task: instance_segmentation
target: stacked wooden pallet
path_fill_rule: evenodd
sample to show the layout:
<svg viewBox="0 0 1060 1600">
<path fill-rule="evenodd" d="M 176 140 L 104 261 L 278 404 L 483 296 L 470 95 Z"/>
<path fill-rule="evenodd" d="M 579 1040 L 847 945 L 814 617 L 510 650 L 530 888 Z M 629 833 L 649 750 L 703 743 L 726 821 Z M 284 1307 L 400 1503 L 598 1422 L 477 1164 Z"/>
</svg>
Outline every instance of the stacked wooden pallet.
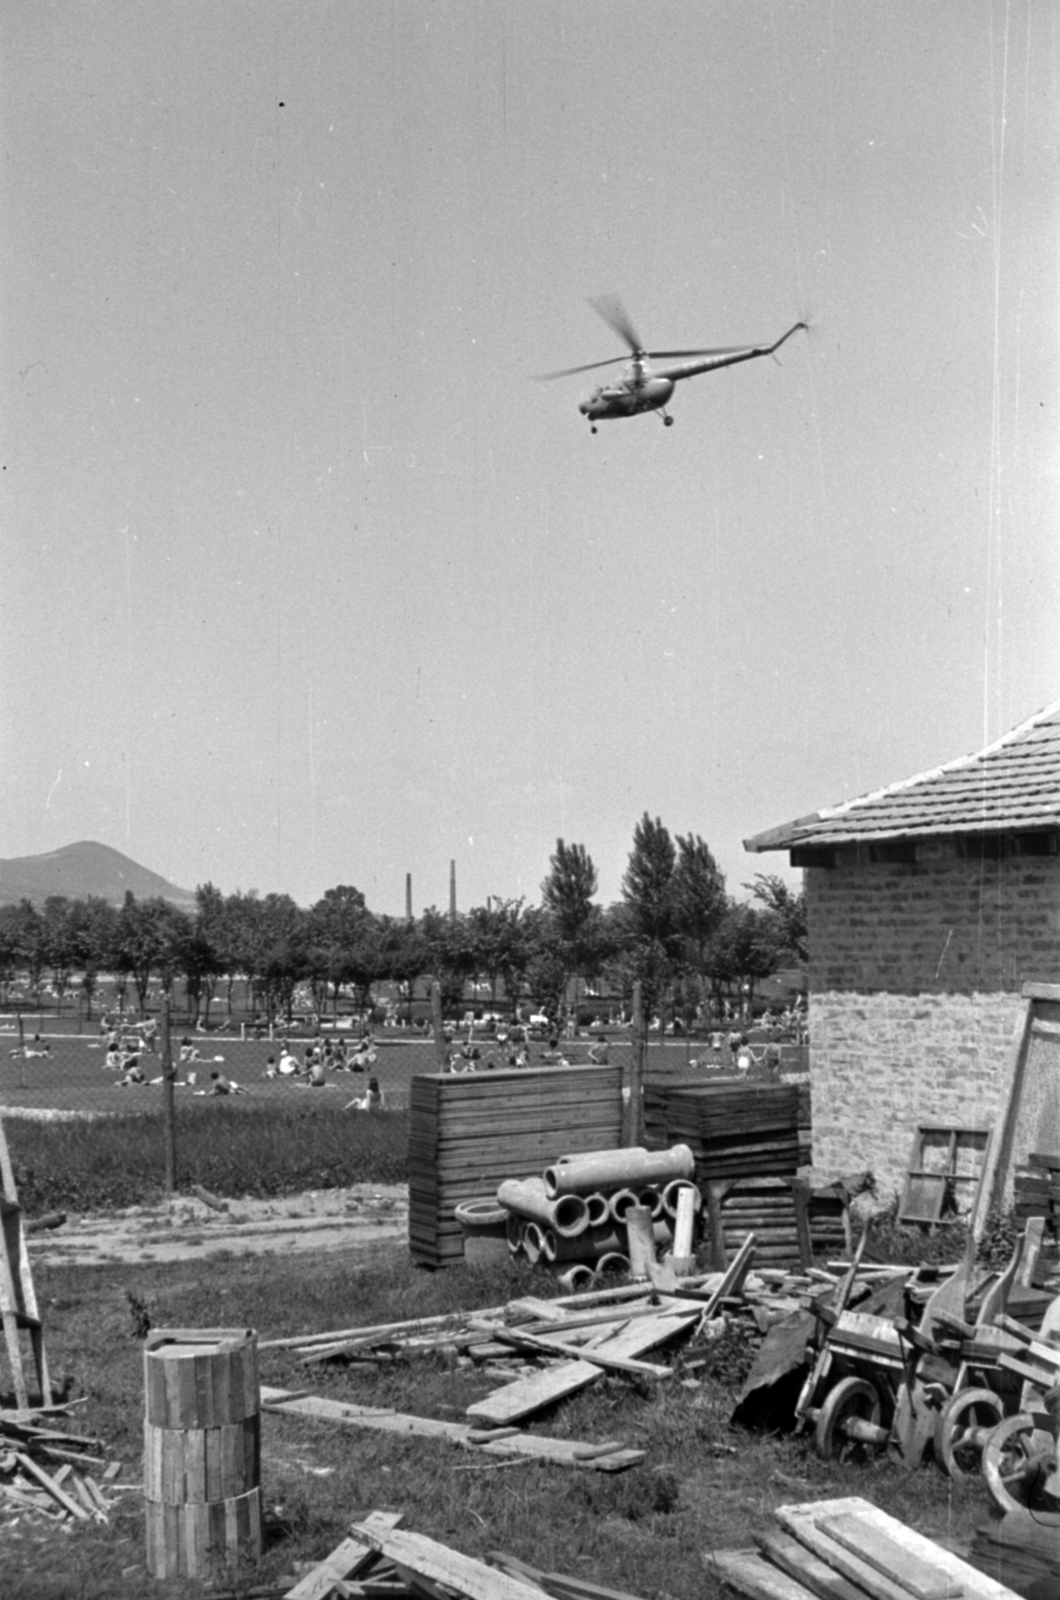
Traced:
<svg viewBox="0 0 1060 1600">
<path fill-rule="evenodd" d="M 756 1261 L 765 1266 L 810 1266 L 813 1252 L 808 1233 L 800 1238 L 800 1227 L 806 1228 L 805 1216 L 801 1221 L 790 1180 L 768 1176 L 717 1184 L 708 1181 L 706 1188 L 707 1225 L 710 1233 L 712 1265 L 719 1268 L 734 1255 L 749 1235 L 754 1237 Z"/>
<path fill-rule="evenodd" d="M 1056 1239 L 1060 1234 L 1060 1153 L 1037 1152 L 1029 1154 L 1025 1162 L 1014 1174 L 1014 1196 L 1016 1216 L 1022 1219 L 1038 1216 L 1046 1218 L 1046 1231 Z"/>
<path fill-rule="evenodd" d="M 437 1267 L 462 1262 L 464 1235 L 454 1209 L 462 1202 L 492 1196 L 503 1179 L 539 1171 L 570 1150 L 586 1151 L 618 1148 L 622 1143 L 621 1069 L 617 1066 L 574 1066 L 455 1075 L 441 1074 L 414 1077 L 411 1084 L 409 1151 L 409 1221 L 411 1254 L 419 1263 Z"/>
<path fill-rule="evenodd" d="M 734 1081 L 730 1079 L 698 1086 L 679 1085 L 667 1091 L 667 1143 L 687 1142 L 696 1156 L 697 1173 L 717 1179 L 795 1174 L 799 1151 L 797 1086 Z"/>
<path fill-rule="evenodd" d="M 801 1225 L 791 1185 L 800 1162 L 800 1086 L 725 1078 L 709 1083 L 652 1084 L 645 1092 L 645 1115 L 652 1141 L 689 1144 L 695 1156 L 697 1180 L 705 1201 L 712 1248 L 712 1265 L 720 1270 L 750 1231 L 756 1233 L 758 1260 L 768 1265 L 808 1264 L 809 1246 L 804 1218 Z"/>
</svg>

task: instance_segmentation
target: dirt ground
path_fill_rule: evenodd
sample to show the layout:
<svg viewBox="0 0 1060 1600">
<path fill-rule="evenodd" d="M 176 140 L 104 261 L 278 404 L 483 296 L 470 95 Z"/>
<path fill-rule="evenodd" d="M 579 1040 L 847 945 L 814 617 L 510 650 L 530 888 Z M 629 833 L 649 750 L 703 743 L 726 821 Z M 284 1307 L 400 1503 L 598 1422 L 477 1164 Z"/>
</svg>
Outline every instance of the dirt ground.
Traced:
<svg viewBox="0 0 1060 1600">
<path fill-rule="evenodd" d="M 182 1195 L 156 1205 L 135 1207 L 118 1212 L 68 1216 L 61 1227 L 29 1235 L 30 1263 L 84 1265 L 119 1262 L 164 1262 L 198 1260 L 221 1254 L 234 1257 L 271 1253 L 349 1249 L 386 1241 L 405 1242 L 408 1222 L 408 1191 L 405 1185 L 370 1185 L 364 1184 L 266 1201 L 220 1199 L 224 1211 L 195 1196 Z"/>
</svg>

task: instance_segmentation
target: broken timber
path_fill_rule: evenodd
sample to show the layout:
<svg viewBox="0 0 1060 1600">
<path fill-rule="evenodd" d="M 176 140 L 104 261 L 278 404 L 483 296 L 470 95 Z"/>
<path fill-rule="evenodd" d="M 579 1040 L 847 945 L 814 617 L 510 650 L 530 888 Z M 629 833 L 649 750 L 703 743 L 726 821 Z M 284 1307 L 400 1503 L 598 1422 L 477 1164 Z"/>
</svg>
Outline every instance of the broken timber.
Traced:
<svg viewBox="0 0 1060 1600">
<path fill-rule="evenodd" d="M 509 1384 L 471 1405 L 466 1413 L 469 1417 L 501 1425 L 516 1421 L 587 1387 L 602 1376 L 602 1368 L 583 1357 L 568 1361 Z M 679 1306 L 636 1321 L 596 1347 L 595 1354 L 624 1359 L 633 1359 L 679 1335 L 688 1332 L 699 1319 L 700 1311 Z"/>
<path fill-rule="evenodd" d="M 375 1560 L 377 1551 L 362 1538 L 349 1537 L 292 1587 L 285 1595 L 285 1600 L 327 1600 L 339 1583 L 355 1577 L 364 1565 Z M 402 1514 L 376 1511 L 364 1519 L 361 1529 L 386 1529 L 398 1526 Z"/>
<path fill-rule="evenodd" d="M 604 1455 L 595 1455 L 596 1446 L 584 1441 L 547 1438 L 508 1428 L 487 1434 L 470 1424 L 431 1419 L 380 1408 L 365 1407 L 263 1386 L 261 1390 L 262 1410 L 279 1414 L 307 1417 L 368 1430 L 439 1439 L 489 1456 L 535 1460 L 557 1465 L 612 1472 L 621 1471 L 644 1460 L 644 1452 L 615 1445 Z M 597 1376 L 600 1369 L 587 1369 Z"/>
<path fill-rule="evenodd" d="M 363 1537 L 370 1547 L 393 1563 L 399 1570 L 427 1580 L 428 1591 L 436 1583 L 471 1600 L 542 1600 L 542 1590 L 474 1559 L 463 1555 L 423 1535 L 401 1530 L 381 1530 L 370 1522 L 354 1527 L 354 1537 Z"/>
</svg>

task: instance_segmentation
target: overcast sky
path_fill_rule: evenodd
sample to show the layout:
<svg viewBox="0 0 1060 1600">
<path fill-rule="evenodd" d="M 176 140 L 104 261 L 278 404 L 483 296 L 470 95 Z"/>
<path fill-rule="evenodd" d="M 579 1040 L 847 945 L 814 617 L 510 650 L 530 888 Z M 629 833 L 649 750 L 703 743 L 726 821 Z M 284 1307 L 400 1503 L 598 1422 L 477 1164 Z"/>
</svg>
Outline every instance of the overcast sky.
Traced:
<svg viewBox="0 0 1060 1600">
<path fill-rule="evenodd" d="M 0 37 L 3 474 L 0 636 L 0 856 L 35 854 L 87 837 L 108 843 L 181 885 L 286 891 L 306 905 L 336 882 L 356 884 L 376 911 L 402 913 L 409 872 L 415 909 L 446 904 L 452 858 L 462 910 L 493 895 L 537 899 L 557 837 L 584 844 L 599 869 L 601 901 L 617 899 L 636 821 L 645 812 L 710 843 L 731 890 L 787 858 L 745 854 L 743 837 L 977 749 L 1060 694 L 1058 251 L 1059 14 L 1053 0 L 698 0 L 505 3 L 501 0 L 11 0 Z M 535 385 L 533 373 L 623 354 L 586 297 L 619 293 L 646 345 L 664 348 L 772 341 L 800 317 L 813 323 L 779 353 L 679 385 L 668 430 L 655 415 L 589 428 L 576 410 L 595 374 Z"/>
</svg>

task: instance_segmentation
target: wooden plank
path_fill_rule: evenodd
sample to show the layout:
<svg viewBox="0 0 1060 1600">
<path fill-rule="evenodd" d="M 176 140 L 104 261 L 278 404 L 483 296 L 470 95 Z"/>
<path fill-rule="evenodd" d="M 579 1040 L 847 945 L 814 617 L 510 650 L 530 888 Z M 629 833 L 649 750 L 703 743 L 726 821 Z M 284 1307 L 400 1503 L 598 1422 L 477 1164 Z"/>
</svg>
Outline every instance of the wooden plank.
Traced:
<svg viewBox="0 0 1060 1600">
<path fill-rule="evenodd" d="M 590 1385 L 602 1376 L 601 1368 L 584 1359 L 576 1359 L 519 1380 L 473 1404 L 466 1413 L 470 1417 L 505 1424 L 521 1419 Z M 622 1358 L 634 1358 L 689 1329 L 699 1316 L 698 1311 L 663 1312 L 654 1317 L 637 1319 L 626 1329 L 606 1341 L 600 1348 L 600 1352 Z"/>
<path fill-rule="evenodd" d="M 755 1247 L 755 1237 L 753 1233 L 745 1239 L 733 1261 L 724 1272 L 711 1297 L 704 1305 L 701 1314 L 703 1321 L 709 1320 L 714 1314 L 722 1299 L 738 1292 L 749 1270 Z"/>
<path fill-rule="evenodd" d="M 792 1536 L 779 1530 L 773 1530 L 755 1539 L 765 1558 L 797 1581 L 809 1587 L 818 1600 L 865 1600 L 864 1592 L 860 1587 L 841 1575 L 803 1546 Z"/>
<path fill-rule="evenodd" d="M 65 1510 L 77 1520 L 84 1521 L 90 1520 L 90 1513 L 49 1476 L 31 1457 L 22 1452 L 14 1452 L 16 1461 L 23 1472 L 37 1481 L 44 1490 Z"/>
<path fill-rule="evenodd" d="M 708 1571 L 721 1578 L 728 1587 L 752 1600 L 814 1600 L 814 1592 L 778 1568 L 771 1565 L 754 1550 L 716 1551 L 702 1556 Z"/>
<path fill-rule="evenodd" d="M 348 1537 L 320 1563 L 298 1581 L 285 1595 L 284 1600 L 325 1600 L 339 1581 L 353 1577 L 369 1558 L 375 1559 L 377 1551 L 362 1538 Z M 402 1513 L 374 1511 L 364 1519 L 363 1527 L 383 1530 L 396 1528 L 402 1520 Z"/>
<path fill-rule="evenodd" d="M 574 1359 L 587 1361 L 606 1370 L 660 1379 L 672 1377 L 672 1369 L 663 1365 L 614 1356 L 603 1350 L 569 1344 L 558 1339 L 534 1337 L 514 1329 L 500 1329 L 496 1336 L 498 1343 L 518 1349 L 522 1348 L 548 1355 L 565 1355 Z"/>
<path fill-rule="evenodd" d="M 988 1144 L 969 1221 L 972 1237 L 977 1245 L 980 1241 L 993 1203 L 1003 1201 L 1007 1177 L 1012 1158 L 1012 1148 L 1030 1045 L 1036 995 L 1029 993 L 1026 984 L 1023 991 L 1025 999 L 1023 1010 L 1016 1028 L 999 1100 L 999 1110 L 994 1133 Z"/>
<path fill-rule="evenodd" d="M 598 1460 L 583 1459 L 579 1454 L 592 1448 L 586 1441 L 548 1438 L 509 1428 L 499 1428 L 480 1444 L 481 1431 L 468 1424 L 425 1418 L 380 1408 L 360 1407 L 315 1396 L 297 1395 L 263 1386 L 261 1393 L 262 1410 L 375 1431 L 438 1439 L 481 1454 L 506 1459 L 524 1458 L 572 1468 L 585 1467 L 608 1472 L 619 1472 L 644 1460 L 645 1451 L 630 1449 L 612 1451 Z"/>
<path fill-rule="evenodd" d="M 893 1580 L 919 1600 L 960 1600 L 964 1587 L 938 1567 L 920 1557 L 913 1557 L 893 1535 L 870 1524 L 855 1513 L 816 1517 L 816 1527 L 845 1550 L 854 1554 L 876 1571 Z"/>
<path fill-rule="evenodd" d="M 878 1509 L 862 1497 L 851 1496 L 831 1500 L 779 1507 L 775 1514 L 778 1522 L 800 1542 L 818 1553 L 817 1543 L 825 1545 L 828 1551 L 822 1558 L 834 1567 L 836 1563 L 829 1558 L 832 1551 L 847 1556 L 835 1543 L 819 1533 L 813 1524 L 819 1516 L 855 1514 L 871 1526 L 895 1538 L 910 1556 L 930 1564 L 961 1583 L 965 1600 L 1019 1600 L 1013 1590 L 983 1574 L 929 1538 Z M 876 1597 L 882 1595 L 887 1581 L 863 1563 L 861 1577 L 853 1578 Z M 908 1600 L 908 1592 L 893 1584 L 889 1591 Z"/>
<path fill-rule="evenodd" d="M 545 1591 L 462 1554 L 423 1535 L 403 1530 L 380 1530 L 367 1523 L 355 1526 L 354 1533 L 379 1553 L 395 1563 L 435 1583 L 454 1589 L 469 1600 L 542 1600 Z"/>
</svg>

